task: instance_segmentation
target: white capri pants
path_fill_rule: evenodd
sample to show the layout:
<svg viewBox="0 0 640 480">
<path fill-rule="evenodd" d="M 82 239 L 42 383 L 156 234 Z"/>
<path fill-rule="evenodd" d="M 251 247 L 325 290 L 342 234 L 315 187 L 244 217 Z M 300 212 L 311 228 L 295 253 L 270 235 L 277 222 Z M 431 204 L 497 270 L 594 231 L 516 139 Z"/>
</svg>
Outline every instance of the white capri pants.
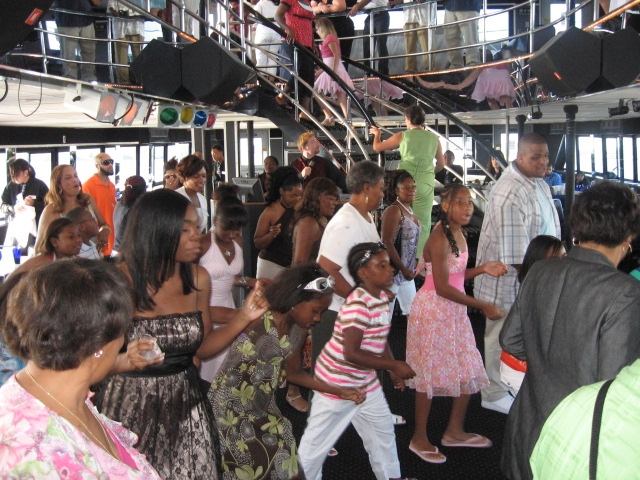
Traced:
<svg viewBox="0 0 640 480">
<path fill-rule="evenodd" d="M 381 387 L 375 392 L 368 394 L 366 399 L 360 406 L 351 401 L 329 398 L 316 392 L 311 402 L 310 416 L 300 443 L 299 452 L 300 461 L 306 476 L 307 480 L 320 480 L 322 476 L 322 466 L 328 453 L 351 422 L 361 438 L 369 457 L 370 463 L 377 480 L 384 480 L 401 477 L 401 471 L 397 453 L 393 420 L 382 389 Z"/>
</svg>

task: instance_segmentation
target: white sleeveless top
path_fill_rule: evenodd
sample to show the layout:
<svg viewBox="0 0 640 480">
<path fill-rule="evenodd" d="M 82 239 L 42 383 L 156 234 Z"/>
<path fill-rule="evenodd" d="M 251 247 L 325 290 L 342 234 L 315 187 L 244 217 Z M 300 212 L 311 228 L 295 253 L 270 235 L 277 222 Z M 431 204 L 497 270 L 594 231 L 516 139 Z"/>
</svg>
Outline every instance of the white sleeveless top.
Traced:
<svg viewBox="0 0 640 480">
<path fill-rule="evenodd" d="M 244 266 L 243 255 L 243 250 L 235 241 L 233 242 L 235 254 L 232 263 L 228 264 L 225 257 L 216 243 L 213 228 L 210 232 L 211 238 L 211 246 L 200 259 L 200 265 L 204 267 L 209 274 L 211 281 L 211 292 L 209 305 L 235 308 L 232 292 L 235 276 L 242 274 Z"/>
</svg>

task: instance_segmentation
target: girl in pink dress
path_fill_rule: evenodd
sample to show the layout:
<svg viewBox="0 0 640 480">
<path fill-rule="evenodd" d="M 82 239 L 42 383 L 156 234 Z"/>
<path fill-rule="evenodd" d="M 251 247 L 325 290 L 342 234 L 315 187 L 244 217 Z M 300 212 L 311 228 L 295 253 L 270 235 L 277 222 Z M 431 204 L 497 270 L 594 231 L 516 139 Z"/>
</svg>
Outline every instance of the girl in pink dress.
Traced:
<svg viewBox="0 0 640 480">
<path fill-rule="evenodd" d="M 416 389 L 415 429 L 408 448 L 426 462 L 443 464 L 447 459 L 427 438 L 427 422 L 433 396 L 449 396 L 454 397 L 450 418 L 441 442 L 442 446 L 483 448 L 492 447 L 492 441 L 480 435 L 464 432 L 464 422 L 470 395 L 489 385 L 480 354 L 476 346 L 471 326 L 467 314 L 467 306 L 478 308 L 490 319 L 500 318 L 504 313 L 498 306 L 477 300 L 464 294 L 464 281 L 485 273 L 494 276 L 507 274 L 507 266 L 500 262 L 490 262 L 467 270 L 468 251 L 462 229 L 471 219 L 474 207 L 468 189 L 460 184 L 451 184 L 441 193 L 441 217 L 425 245 L 423 252 L 425 283 L 415 297 L 408 320 L 406 361 L 416 372 L 416 376 L 407 382 L 408 387 Z"/>
<path fill-rule="evenodd" d="M 323 41 L 320 46 L 320 50 L 323 61 L 330 68 L 346 83 L 349 88 L 354 89 L 354 85 L 347 71 L 341 61 L 341 53 L 339 39 L 337 36 L 336 31 L 331 21 L 326 18 L 319 18 L 315 20 L 317 33 Z M 315 80 L 314 89 L 323 94 L 330 96 L 339 102 L 344 117 L 347 118 L 347 102 L 346 93 L 342 87 L 326 72 L 322 71 Z M 333 126 L 335 123 L 335 119 L 327 106 L 321 105 L 325 118 L 321 123 L 325 126 Z"/>
</svg>

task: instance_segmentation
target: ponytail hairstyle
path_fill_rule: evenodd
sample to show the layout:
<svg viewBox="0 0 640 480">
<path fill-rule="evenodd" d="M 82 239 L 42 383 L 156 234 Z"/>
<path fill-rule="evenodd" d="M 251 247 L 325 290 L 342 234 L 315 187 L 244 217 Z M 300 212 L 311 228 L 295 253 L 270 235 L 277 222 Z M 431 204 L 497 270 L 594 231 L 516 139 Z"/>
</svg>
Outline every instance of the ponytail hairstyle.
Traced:
<svg viewBox="0 0 640 480">
<path fill-rule="evenodd" d="M 355 282 L 355 287 L 359 286 L 363 283 L 358 274 L 359 270 L 367 264 L 371 260 L 372 256 L 386 249 L 386 246 L 380 242 L 367 242 L 363 243 L 357 244 L 350 249 L 347 259 L 348 270 Z"/>
<path fill-rule="evenodd" d="M 443 202 L 449 202 L 454 198 L 458 191 L 467 188 L 462 184 L 452 183 L 445 187 L 441 194 L 441 204 L 439 221 L 440 221 L 444 232 L 451 248 L 451 252 L 458 258 L 460 255 L 460 251 L 449 224 L 446 211 L 442 207 Z"/>
</svg>

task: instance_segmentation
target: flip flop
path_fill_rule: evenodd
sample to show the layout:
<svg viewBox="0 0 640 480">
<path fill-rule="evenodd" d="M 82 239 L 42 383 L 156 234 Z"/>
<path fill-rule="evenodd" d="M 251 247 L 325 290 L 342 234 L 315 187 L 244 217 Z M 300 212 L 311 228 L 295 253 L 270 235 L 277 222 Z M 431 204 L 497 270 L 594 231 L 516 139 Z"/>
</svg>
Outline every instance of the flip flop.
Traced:
<svg viewBox="0 0 640 480">
<path fill-rule="evenodd" d="M 393 424 L 396 426 L 400 425 L 404 425 L 406 424 L 406 420 L 400 415 L 392 414 L 392 416 Z"/>
<path fill-rule="evenodd" d="M 409 450 L 415 454 L 424 461 L 430 463 L 437 464 L 441 464 L 446 462 L 446 457 L 440 452 L 438 448 L 434 446 L 435 451 L 420 451 L 415 448 L 409 443 Z"/>
<path fill-rule="evenodd" d="M 463 441 L 448 441 L 443 438 L 441 441 L 442 446 L 449 447 L 456 447 L 479 448 L 488 448 L 493 446 L 492 442 L 487 438 L 483 436 L 477 434 L 473 434 L 473 436 L 467 440 Z"/>
<path fill-rule="evenodd" d="M 302 396 L 298 395 L 294 397 L 289 396 L 288 392 L 285 396 L 287 403 L 293 408 L 298 411 L 302 413 L 306 413 L 308 410 L 308 402 L 306 407 L 300 408 L 295 405 L 294 406 L 295 401 L 302 398 Z"/>
</svg>

